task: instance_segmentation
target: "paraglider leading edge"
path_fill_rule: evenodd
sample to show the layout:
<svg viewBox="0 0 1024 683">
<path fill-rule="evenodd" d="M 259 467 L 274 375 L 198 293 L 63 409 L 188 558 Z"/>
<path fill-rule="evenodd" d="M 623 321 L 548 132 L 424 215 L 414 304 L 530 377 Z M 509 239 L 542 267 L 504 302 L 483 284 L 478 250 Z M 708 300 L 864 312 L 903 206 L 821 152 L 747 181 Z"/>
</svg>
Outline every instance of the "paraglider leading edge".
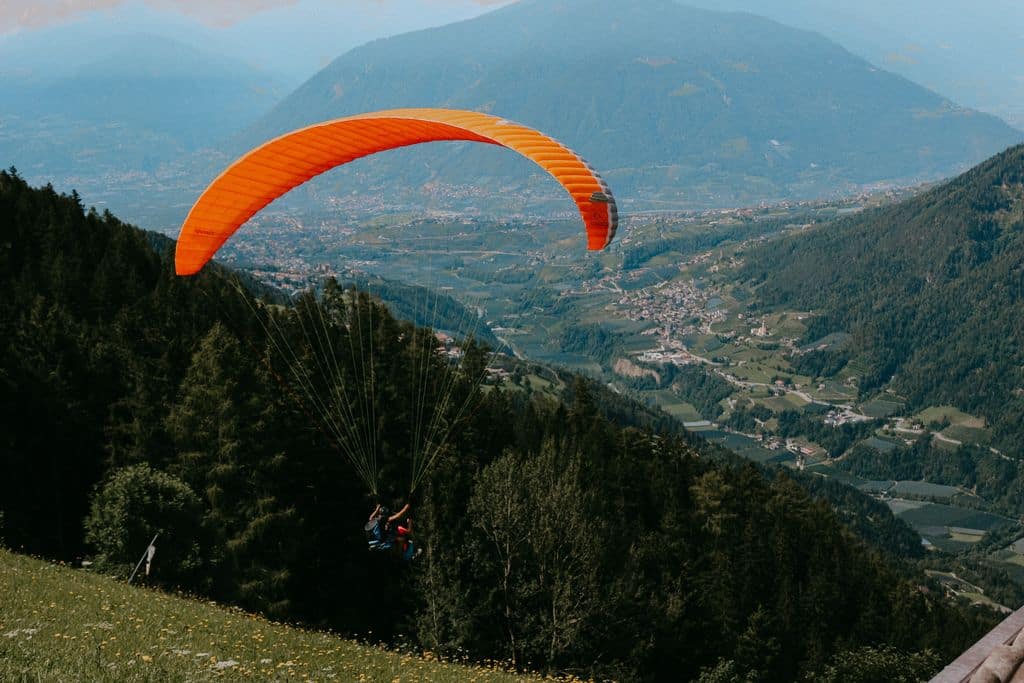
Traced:
<svg viewBox="0 0 1024 683">
<path fill-rule="evenodd" d="M 439 109 L 401 109 L 362 114 L 317 124 L 282 135 L 251 150 L 221 173 L 202 193 L 183 224 L 176 248 L 175 263 L 177 275 L 192 275 L 199 271 L 233 233 L 265 206 L 297 186 L 326 171 L 359 158 L 390 149 L 434 141 L 473 141 L 506 147 L 534 161 L 556 179 L 576 202 L 586 229 L 588 250 L 605 249 L 616 234 L 618 219 L 617 205 L 607 184 L 579 155 L 551 138 L 531 128 L 479 112 Z"/>
</svg>

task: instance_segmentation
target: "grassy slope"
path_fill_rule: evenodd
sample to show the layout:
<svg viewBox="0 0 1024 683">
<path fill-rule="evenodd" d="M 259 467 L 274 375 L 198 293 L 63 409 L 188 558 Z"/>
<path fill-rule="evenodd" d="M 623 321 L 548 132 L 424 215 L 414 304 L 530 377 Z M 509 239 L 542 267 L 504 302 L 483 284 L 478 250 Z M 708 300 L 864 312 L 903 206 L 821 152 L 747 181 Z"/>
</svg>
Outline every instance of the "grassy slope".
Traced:
<svg viewBox="0 0 1024 683">
<path fill-rule="evenodd" d="M 197 681 L 217 679 L 379 681 L 503 681 L 536 680 L 507 673 L 499 668 L 467 667 L 361 645 L 326 633 L 306 631 L 213 604 L 129 586 L 94 573 L 57 566 L 0 550 L 0 681 Z"/>
</svg>

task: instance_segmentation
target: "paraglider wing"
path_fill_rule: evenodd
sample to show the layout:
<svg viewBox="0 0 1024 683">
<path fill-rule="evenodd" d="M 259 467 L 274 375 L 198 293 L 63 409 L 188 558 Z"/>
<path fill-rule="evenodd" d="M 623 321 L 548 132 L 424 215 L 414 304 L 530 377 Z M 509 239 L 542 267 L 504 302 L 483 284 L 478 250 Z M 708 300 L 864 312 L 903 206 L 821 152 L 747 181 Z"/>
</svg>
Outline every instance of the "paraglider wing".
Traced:
<svg viewBox="0 0 1024 683">
<path fill-rule="evenodd" d="M 356 159 L 382 151 L 432 141 L 472 141 L 507 147 L 536 162 L 562 184 L 578 207 L 586 227 L 588 249 L 601 250 L 611 242 L 617 228 L 617 208 L 608 186 L 579 156 L 556 141 L 535 130 L 489 115 L 475 112 L 438 109 L 403 109 L 363 114 L 317 124 L 288 133 L 252 150 L 230 166 L 205 190 L 191 210 L 179 234 L 175 262 L 178 275 L 190 275 L 199 271 L 234 232 L 268 203 L 319 174 Z"/>
</svg>

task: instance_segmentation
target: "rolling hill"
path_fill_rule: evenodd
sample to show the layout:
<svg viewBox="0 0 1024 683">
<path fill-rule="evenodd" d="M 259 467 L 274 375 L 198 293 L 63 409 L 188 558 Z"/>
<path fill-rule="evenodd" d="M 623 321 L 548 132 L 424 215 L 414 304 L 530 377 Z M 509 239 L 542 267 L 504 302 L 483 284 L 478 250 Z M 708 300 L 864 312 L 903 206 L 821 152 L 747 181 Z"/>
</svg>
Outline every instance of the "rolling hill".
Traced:
<svg viewBox="0 0 1024 683">
<path fill-rule="evenodd" d="M 1023 135 L 996 118 L 965 109 L 936 94 L 874 66 L 823 37 L 748 14 L 716 12 L 685 7 L 670 0 L 562 0 L 555 2 L 524 0 L 470 20 L 372 42 L 339 57 L 285 99 L 237 140 L 237 151 L 298 126 L 368 110 L 410 106 L 436 106 L 491 111 L 541 129 L 581 151 L 605 175 L 626 207 L 717 206 L 845 192 L 868 184 L 908 182 L 954 174 L 1020 140 Z M 392 197 L 425 195 L 424 184 L 494 183 L 506 207 L 559 196 L 553 184 L 538 180 L 531 166 L 495 151 L 452 145 L 446 150 L 396 152 L 360 163 L 323 181 L 333 191 L 382 190 Z"/>
</svg>

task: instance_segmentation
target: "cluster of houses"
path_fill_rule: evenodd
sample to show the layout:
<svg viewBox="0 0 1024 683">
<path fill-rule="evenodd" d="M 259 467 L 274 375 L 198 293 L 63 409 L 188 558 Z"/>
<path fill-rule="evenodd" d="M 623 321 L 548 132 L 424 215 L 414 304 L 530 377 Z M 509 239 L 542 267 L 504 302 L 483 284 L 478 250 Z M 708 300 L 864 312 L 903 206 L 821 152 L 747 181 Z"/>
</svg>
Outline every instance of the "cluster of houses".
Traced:
<svg viewBox="0 0 1024 683">
<path fill-rule="evenodd" d="M 463 350 L 457 346 L 453 337 L 441 331 L 436 331 L 435 336 L 439 344 L 435 351 L 440 355 L 447 357 L 450 361 L 455 362 L 459 361 L 463 355 Z"/>
<path fill-rule="evenodd" d="M 784 449 L 798 456 L 798 459 L 808 456 L 812 456 L 819 452 L 820 449 L 793 439 L 758 433 L 755 438 L 760 442 L 762 447 L 768 450 L 774 451 Z"/>
<path fill-rule="evenodd" d="M 725 319 L 727 312 L 723 307 L 708 308 L 709 293 L 697 287 L 695 281 L 686 282 L 680 281 L 668 282 L 656 287 L 625 294 L 617 302 L 624 310 L 625 315 L 628 319 L 636 321 L 653 321 L 668 332 L 687 334 L 696 330 L 692 320 L 697 319 L 705 326 L 711 323 Z"/>
<path fill-rule="evenodd" d="M 689 365 L 698 362 L 688 351 L 681 349 L 662 349 L 658 350 L 650 350 L 642 352 L 637 358 L 642 362 L 658 364 L 671 364 L 679 366 Z"/>
<path fill-rule="evenodd" d="M 838 427 L 850 423 L 867 421 L 872 419 L 865 415 L 854 412 L 850 407 L 843 407 L 841 408 L 832 410 L 827 413 L 823 420 L 825 425 L 833 427 Z"/>
</svg>

